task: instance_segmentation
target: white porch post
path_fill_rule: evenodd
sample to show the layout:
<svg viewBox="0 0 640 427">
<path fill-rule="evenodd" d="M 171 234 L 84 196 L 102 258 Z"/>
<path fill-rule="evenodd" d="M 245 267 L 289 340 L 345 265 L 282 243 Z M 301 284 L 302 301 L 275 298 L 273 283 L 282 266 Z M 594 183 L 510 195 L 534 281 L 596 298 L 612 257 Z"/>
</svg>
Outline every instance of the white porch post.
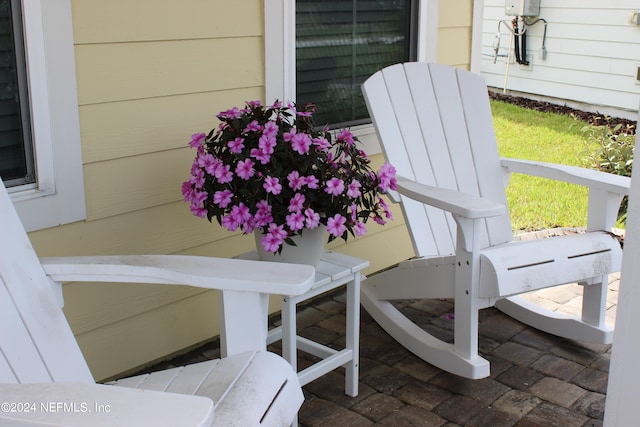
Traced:
<svg viewBox="0 0 640 427">
<path fill-rule="evenodd" d="M 640 382 L 640 367 L 637 362 L 640 351 L 640 289 L 637 284 L 640 280 L 640 264 L 638 260 L 640 256 L 640 170 L 634 170 L 632 174 L 630 196 L 626 226 L 620 288 L 618 302 L 613 345 L 605 410 L 604 425 L 608 427 L 637 425 L 638 415 L 637 389 Z M 640 137 L 636 136 L 636 147 L 640 142 Z"/>
</svg>

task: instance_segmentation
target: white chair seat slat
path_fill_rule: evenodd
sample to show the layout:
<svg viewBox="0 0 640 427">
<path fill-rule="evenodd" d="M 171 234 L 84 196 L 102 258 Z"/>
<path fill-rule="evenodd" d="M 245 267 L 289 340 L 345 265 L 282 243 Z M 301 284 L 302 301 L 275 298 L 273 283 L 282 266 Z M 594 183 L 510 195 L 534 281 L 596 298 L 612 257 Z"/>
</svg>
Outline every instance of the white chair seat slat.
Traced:
<svg viewBox="0 0 640 427">
<path fill-rule="evenodd" d="M 165 391 L 181 394 L 198 394 L 198 391 L 205 379 L 212 375 L 215 376 L 219 366 L 220 359 L 214 359 L 212 360 L 193 364 L 182 367 Z M 207 395 L 215 402 L 220 398 L 215 395 Z M 244 354 L 241 355 L 231 356 L 233 358 L 244 357 Z M 237 375 L 241 375 L 240 371 Z"/>
<path fill-rule="evenodd" d="M 207 362 L 197 363 L 195 369 L 200 370 L 205 375 L 199 379 L 194 378 L 195 371 L 191 372 L 184 372 L 184 377 L 166 390 L 175 393 L 182 389 L 186 391 L 193 386 L 187 386 L 189 380 L 197 382 L 197 385 L 191 393 L 210 397 L 216 405 L 223 400 L 226 395 L 234 386 L 240 377 L 244 375 L 248 367 L 253 361 L 256 355 L 257 354 L 253 352 L 238 354 L 218 360 Z"/>
<path fill-rule="evenodd" d="M 279 426 L 288 425 L 297 412 L 297 404 L 301 404 L 302 398 L 296 385 L 298 381 L 296 373 L 291 370 L 289 364 L 283 359 L 273 353 L 265 352 L 259 352 L 253 358 L 241 378 L 229 389 L 227 394 L 216 405 L 216 425 L 225 426 L 238 425 L 236 426 L 257 425 L 256 420 L 260 420 L 260 425 Z M 202 384 L 200 394 L 204 392 L 210 394 L 210 387 L 216 386 L 208 380 Z M 243 401 L 247 404 L 244 412 L 239 415 L 234 402 Z M 281 401 L 294 403 L 288 407 L 284 405 L 272 405 L 275 399 Z"/>
<path fill-rule="evenodd" d="M 553 285 L 572 283 L 608 274 L 621 266 L 622 259 L 619 242 L 608 233 L 594 231 L 594 233 L 570 235 L 522 242 L 514 242 L 489 248 L 481 252 L 480 271 L 480 284 L 479 295 L 483 297 L 508 296 L 545 288 Z"/>
</svg>

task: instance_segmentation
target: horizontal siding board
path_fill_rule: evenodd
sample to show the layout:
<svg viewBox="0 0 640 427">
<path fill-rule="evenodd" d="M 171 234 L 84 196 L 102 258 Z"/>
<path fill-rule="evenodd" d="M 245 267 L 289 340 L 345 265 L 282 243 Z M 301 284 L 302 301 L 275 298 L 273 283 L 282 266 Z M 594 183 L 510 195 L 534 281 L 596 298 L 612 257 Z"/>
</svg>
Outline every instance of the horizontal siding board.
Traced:
<svg viewBox="0 0 640 427">
<path fill-rule="evenodd" d="M 74 19 L 74 37 L 77 44 L 194 39 L 203 38 L 261 36 L 263 29 L 262 0 L 243 0 L 241 13 L 234 7 L 225 7 L 219 1 L 201 0 L 190 0 L 186 3 L 166 0 L 79 0 L 72 2 L 72 11 Z"/>
<path fill-rule="evenodd" d="M 86 193 L 87 209 L 87 220 L 91 221 L 173 202 L 182 198 L 180 184 L 188 179 L 192 161 L 195 156 L 195 151 L 186 146 L 185 148 L 165 151 L 140 156 L 124 158 L 85 165 L 84 172 L 86 182 L 90 184 L 91 191 Z"/>
<path fill-rule="evenodd" d="M 264 98 L 264 91 L 262 87 L 245 88 L 156 98 L 149 98 L 109 103 L 86 105 L 80 107 L 80 115 L 83 162 L 87 164 L 103 161 L 186 147 L 192 133 L 207 132 L 218 124 L 215 114 L 234 106 L 241 106 L 247 101 Z"/>
<path fill-rule="evenodd" d="M 96 380 L 101 381 L 163 357 L 167 355 L 209 339 L 219 334 L 219 322 L 214 307 L 217 307 L 217 294 L 213 292 L 206 292 L 131 318 L 125 321 L 112 323 L 101 328 L 77 336 L 78 343 Z M 135 353 L 126 349 L 136 349 Z"/>
<path fill-rule="evenodd" d="M 180 286 L 116 283 L 70 283 L 64 285 L 65 304 L 66 308 L 65 314 L 75 333 L 80 334 L 138 315 L 198 294 L 206 291 L 196 288 Z"/>
<path fill-rule="evenodd" d="M 126 43 L 76 46 L 76 63 L 78 78 L 78 90 L 79 104 L 83 105 L 155 97 L 260 86 L 264 85 L 264 45 L 262 37 L 245 37 L 247 38 L 173 41 L 150 43 Z"/>
<path fill-rule="evenodd" d="M 629 15 L 638 8 L 637 1 L 622 0 L 611 3 L 591 1 L 563 0 L 541 4 L 540 17 L 548 22 L 546 44 L 547 56 L 544 60 L 540 56 L 544 26 L 540 23 L 529 27 L 527 41 L 528 53 L 531 57 L 531 67 L 525 70 L 517 64 L 510 64 L 507 74 L 506 58 L 502 57 L 493 64 L 493 45 L 499 20 L 511 21 L 512 17 L 504 16 L 504 1 L 487 0 L 485 4 L 482 48 L 483 58 L 481 69 L 489 85 L 502 88 L 507 75 L 507 89 L 515 91 L 608 108 L 618 108 L 621 116 L 627 116 L 630 111 L 637 110 L 640 87 L 636 80 L 637 67 L 640 63 L 640 29 L 628 22 Z M 500 26 L 502 36 L 500 54 L 506 55 L 512 39 L 504 26 Z"/>
<path fill-rule="evenodd" d="M 41 230 L 30 234 L 33 243 L 37 250 L 39 256 L 115 255 L 122 254 L 171 254 L 217 241 L 233 235 L 215 223 L 211 224 L 205 219 L 198 218 L 192 215 L 186 202 L 180 201 L 95 221 L 73 223 L 63 227 Z M 227 256 L 238 255 L 229 250 Z"/>
</svg>

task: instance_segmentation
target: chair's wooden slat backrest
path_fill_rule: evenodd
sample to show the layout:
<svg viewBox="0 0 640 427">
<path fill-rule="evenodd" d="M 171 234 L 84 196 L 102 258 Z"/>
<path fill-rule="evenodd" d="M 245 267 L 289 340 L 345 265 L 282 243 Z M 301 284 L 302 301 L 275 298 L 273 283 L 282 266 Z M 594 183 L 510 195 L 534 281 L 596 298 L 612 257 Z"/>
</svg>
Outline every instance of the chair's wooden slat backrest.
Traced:
<svg viewBox="0 0 640 427">
<path fill-rule="evenodd" d="M 0 217 L 2 221 L 2 230 L 0 240 L 0 382 L 20 383 L 64 381 L 94 382 L 93 378 L 46 276 L 2 182 L 0 180 Z"/>
<path fill-rule="evenodd" d="M 371 76 L 363 85 L 363 92 L 386 157 L 397 169 L 398 174 L 428 185 L 457 190 L 473 195 L 486 197 L 506 205 L 506 199 L 486 88 L 483 80 L 467 72 L 436 64 L 407 63 L 390 66 Z M 455 253 L 456 229 L 455 223 L 449 214 L 403 197 L 402 208 L 410 230 L 416 254 L 422 256 L 447 255 Z M 512 239 L 508 213 L 488 221 L 481 246 L 495 245 Z"/>
</svg>

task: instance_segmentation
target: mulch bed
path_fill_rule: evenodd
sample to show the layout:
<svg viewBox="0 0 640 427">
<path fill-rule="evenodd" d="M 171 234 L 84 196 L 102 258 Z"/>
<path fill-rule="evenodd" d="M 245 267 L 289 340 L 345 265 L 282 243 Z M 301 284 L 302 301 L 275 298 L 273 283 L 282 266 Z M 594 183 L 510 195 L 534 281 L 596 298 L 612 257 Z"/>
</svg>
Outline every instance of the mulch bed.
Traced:
<svg viewBox="0 0 640 427">
<path fill-rule="evenodd" d="M 565 105 L 561 105 L 543 101 L 539 101 L 517 96 L 508 95 L 492 91 L 489 91 L 490 98 L 516 105 L 528 109 L 545 112 L 551 112 L 575 117 L 588 123 L 597 126 L 609 124 L 610 127 L 614 127 L 618 124 L 622 125 L 621 130 L 628 134 L 635 134 L 635 131 L 637 122 L 632 120 L 621 118 L 610 117 L 603 114 L 583 111 L 572 108 Z"/>
</svg>

